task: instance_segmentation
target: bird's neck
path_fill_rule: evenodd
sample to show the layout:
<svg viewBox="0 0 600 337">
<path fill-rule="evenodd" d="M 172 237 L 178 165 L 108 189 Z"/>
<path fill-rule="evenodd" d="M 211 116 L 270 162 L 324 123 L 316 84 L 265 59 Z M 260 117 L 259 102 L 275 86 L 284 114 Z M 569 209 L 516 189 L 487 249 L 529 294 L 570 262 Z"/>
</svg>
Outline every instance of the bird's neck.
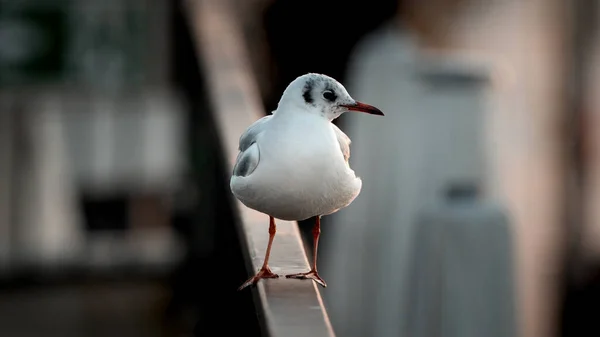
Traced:
<svg viewBox="0 0 600 337">
<path fill-rule="evenodd" d="M 278 107 L 275 114 L 278 114 L 282 116 L 300 116 L 302 119 L 302 116 L 311 116 L 315 118 L 320 118 L 326 121 L 330 122 L 334 119 L 327 116 L 315 106 L 309 105 L 304 102 L 300 102 L 292 100 L 283 100 L 279 102 Z"/>
<path fill-rule="evenodd" d="M 308 109 L 307 105 L 304 102 L 300 102 L 296 100 L 286 99 L 282 99 L 278 104 L 277 111 L 280 112 L 294 112 L 297 110 L 301 110 L 303 111 Z"/>
<path fill-rule="evenodd" d="M 304 104 L 301 105 L 280 105 L 274 114 L 274 118 L 280 119 L 291 120 L 296 120 L 300 119 L 308 121 L 321 122 L 332 122 L 317 111 L 313 111 Z"/>
</svg>

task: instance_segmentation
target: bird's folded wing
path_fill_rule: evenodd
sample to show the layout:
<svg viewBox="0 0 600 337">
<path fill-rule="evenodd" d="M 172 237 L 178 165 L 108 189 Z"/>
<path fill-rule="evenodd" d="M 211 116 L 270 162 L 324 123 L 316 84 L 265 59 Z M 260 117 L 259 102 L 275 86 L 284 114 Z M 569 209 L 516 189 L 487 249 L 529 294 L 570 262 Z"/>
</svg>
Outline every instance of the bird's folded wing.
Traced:
<svg viewBox="0 0 600 337">
<path fill-rule="evenodd" d="M 334 124 L 332 123 L 333 128 L 336 134 L 339 145 L 343 155 L 345 161 L 348 162 L 350 155 L 350 145 L 351 141 L 349 137 L 343 132 Z"/>
<path fill-rule="evenodd" d="M 268 115 L 256 121 L 246 129 L 246 130 L 241 136 L 239 142 L 239 151 L 233 171 L 234 176 L 244 177 L 250 175 L 255 170 L 259 163 L 260 159 L 260 151 L 256 140 L 258 135 L 263 132 L 272 115 Z"/>
<path fill-rule="evenodd" d="M 265 128 L 272 116 L 273 115 L 269 115 L 261 118 L 257 120 L 247 128 L 245 132 L 240 136 L 239 145 L 239 151 L 243 152 L 247 149 L 254 143 L 256 142 L 256 137 L 265 130 Z"/>
<path fill-rule="evenodd" d="M 244 177 L 249 176 L 256 168 L 258 166 L 260 159 L 260 153 L 259 149 L 258 144 L 254 143 L 248 148 L 239 154 L 235 165 L 233 171 L 233 176 Z"/>
</svg>

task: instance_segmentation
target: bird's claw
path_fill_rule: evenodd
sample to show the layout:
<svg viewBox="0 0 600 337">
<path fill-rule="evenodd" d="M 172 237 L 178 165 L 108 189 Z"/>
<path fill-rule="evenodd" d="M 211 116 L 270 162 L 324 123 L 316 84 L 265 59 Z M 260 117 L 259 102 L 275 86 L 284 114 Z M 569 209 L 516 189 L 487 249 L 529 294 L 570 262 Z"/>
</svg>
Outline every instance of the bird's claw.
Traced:
<svg viewBox="0 0 600 337">
<path fill-rule="evenodd" d="M 273 273 L 267 265 L 266 267 L 262 267 L 254 276 L 249 278 L 246 282 L 239 287 L 238 290 L 239 291 L 247 287 L 247 286 L 254 285 L 261 279 L 266 278 L 277 278 L 280 276 L 278 275 Z"/>
<path fill-rule="evenodd" d="M 325 288 L 327 285 L 325 281 L 320 277 L 317 271 L 313 270 L 307 272 L 294 274 L 286 275 L 286 278 L 303 279 L 311 279 Z"/>
</svg>

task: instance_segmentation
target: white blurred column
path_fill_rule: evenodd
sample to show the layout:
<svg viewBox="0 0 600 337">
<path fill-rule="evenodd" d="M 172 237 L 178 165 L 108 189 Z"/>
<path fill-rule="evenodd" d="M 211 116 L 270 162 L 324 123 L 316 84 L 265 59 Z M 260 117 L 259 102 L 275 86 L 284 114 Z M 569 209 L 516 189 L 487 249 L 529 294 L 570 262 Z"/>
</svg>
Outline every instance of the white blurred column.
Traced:
<svg viewBox="0 0 600 337">
<path fill-rule="evenodd" d="M 19 188 L 21 197 L 18 204 L 19 220 L 16 243 L 21 262 L 42 267 L 58 267 L 62 264 L 68 265 L 77 261 L 81 252 L 84 236 L 69 159 L 66 140 L 64 137 L 61 95 L 37 93 L 31 100 L 24 114 L 23 124 L 24 136 L 21 140 L 25 142 L 21 151 L 22 166 L 19 172 Z"/>
</svg>

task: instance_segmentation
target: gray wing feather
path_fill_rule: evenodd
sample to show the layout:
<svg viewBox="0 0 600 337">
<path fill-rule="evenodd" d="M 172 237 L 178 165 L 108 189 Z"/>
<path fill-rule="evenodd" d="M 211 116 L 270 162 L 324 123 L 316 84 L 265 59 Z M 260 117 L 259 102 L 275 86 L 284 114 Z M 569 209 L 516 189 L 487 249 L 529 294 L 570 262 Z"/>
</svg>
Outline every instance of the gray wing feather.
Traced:
<svg viewBox="0 0 600 337">
<path fill-rule="evenodd" d="M 334 124 L 332 123 L 333 128 L 336 134 L 339 145 L 343 155 L 345 161 L 348 162 L 350 155 L 350 145 L 351 141 L 349 137 L 343 132 Z"/>
<path fill-rule="evenodd" d="M 272 115 L 268 115 L 261 118 L 256 121 L 246 129 L 246 130 L 241 136 L 239 142 L 239 151 L 243 152 L 255 142 L 258 135 L 263 132 L 268 121 L 271 119 Z"/>
<path fill-rule="evenodd" d="M 245 177 L 249 175 L 255 170 L 259 163 L 260 159 L 260 151 L 258 145 L 256 142 L 257 136 L 264 131 L 265 127 L 272 116 L 271 114 L 258 120 L 248 127 L 245 132 L 241 136 L 239 142 L 239 151 L 233 171 L 234 176 L 238 176 Z"/>
<path fill-rule="evenodd" d="M 255 142 L 245 151 L 240 153 L 234 167 L 233 174 L 240 177 L 245 177 L 251 174 L 256 168 L 260 160 L 260 154 L 258 146 Z"/>
</svg>

